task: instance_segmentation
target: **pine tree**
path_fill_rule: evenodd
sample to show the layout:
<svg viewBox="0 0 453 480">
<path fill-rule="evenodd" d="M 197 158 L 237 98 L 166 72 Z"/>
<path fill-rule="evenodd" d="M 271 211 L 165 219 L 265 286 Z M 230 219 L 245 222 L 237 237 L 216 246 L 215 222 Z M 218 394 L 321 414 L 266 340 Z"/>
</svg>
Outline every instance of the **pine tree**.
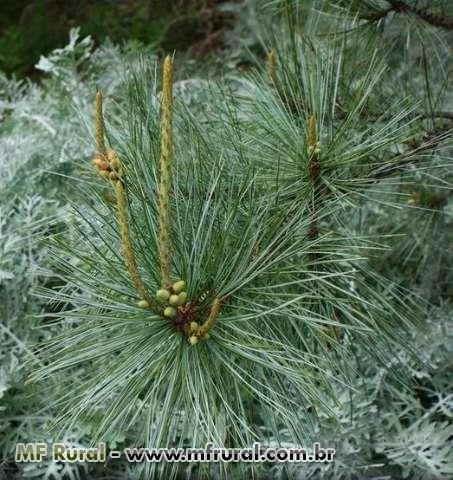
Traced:
<svg viewBox="0 0 453 480">
<path fill-rule="evenodd" d="M 451 22 L 441 3 L 435 13 L 410 2 L 272 2 L 267 4 L 253 69 L 229 75 L 207 93 L 210 109 L 189 108 L 171 85 L 185 67 L 167 56 L 158 69 L 144 59 L 129 78 L 125 112 L 96 92 L 92 133 L 93 158 L 73 181 L 80 200 L 73 205 L 78 222 L 71 242 L 64 235 L 54 237 L 54 268 L 65 281 L 64 288 L 38 291 L 68 306 L 56 315 L 62 331 L 39 348 L 43 365 L 32 373 L 31 381 L 59 377 L 57 432 L 67 432 L 80 423 L 93 425 L 92 441 L 108 440 L 125 431 L 139 446 L 160 447 L 196 446 L 245 447 L 256 441 L 304 446 L 321 431 L 346 431 L 348 406 L 355 426 L 387 396 L 395 400 L 400 391 L 409 397 L 415 371 L 421 367 L 419 342 L 430 301 L 440 305 L 446 296 L 424 282 L 430 258 L 445 259 L 448 234 L 433 237 L 448 221 L 443 210 L 451 196 L 451 118 L 447 86 L 451 55 L 447 45 Z M 242 464 L 232 467 L 201 464 L 188 470 L 187 478 L 221 477 L 270 474 L 263 466 Z M 435 462 L 410 460 L 384 448 L 389 461 L 412 468 L 411 474 L 447 476 L 452 472 L 441 447 Z M 371 465 L 378 447 L 370 439 L 369 450 L 349 465 L 323 466 L 326 478 L 360 478 L 360 461 Z M 185 467 L 170 464 L 143 466 L 144 477 L 177 478 Z M 427 417 L 415 423 L 430 432 L 435 424 Z M 285 474 L 296 476 L 305 466 L 286 466 Z M 448 438 L 448 427 L 440 415 L 442 438 Z M 84 372 L 83 378 L 73 381 L 74 367 Z M 449 270 L 441 265 L 439 275 L 452 279 Z"/>
</svg>

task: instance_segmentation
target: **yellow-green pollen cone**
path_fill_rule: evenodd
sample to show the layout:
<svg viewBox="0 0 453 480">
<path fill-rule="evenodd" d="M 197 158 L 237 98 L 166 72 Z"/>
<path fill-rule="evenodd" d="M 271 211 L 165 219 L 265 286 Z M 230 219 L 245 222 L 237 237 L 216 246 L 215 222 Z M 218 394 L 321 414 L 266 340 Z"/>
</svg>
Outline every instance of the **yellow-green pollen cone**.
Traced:
<svg viewBox="0 0 453 480">
<path fill-rule="evenodd" d="M 169 318 L 173 318 L 176 314 L 176 309 L 174 307 L 168 306 L 170 307 L 166 307 L 164 311 L 164 316 Z"/>
<path fill-rule="evenodd" d="M 179 299 L 178 295 L 174 294 L 173 294 L 169 297 L 169 301 L 170 305 L 177 306 L 179 305 Z"/>
<path fill-rule="evenodd" d="M 178 296 L 178 301 L 177 305 L 182 305 L 186 303 L 187 299 L 187 292 L 183 291 Z"/>
<path fill-rule="evenodd" d="M 185 281 L 181 280 L 179 280 L 172 285 L 172 290 L 173 288 L 174 293 L 178 294 L 180 293 L 185 289 L 186 285 Z"/>
<path fill-rule="evenodd" d="M 149 308 L 149 302 L 143 299 L 141 300 L 136 304 L 141 308 Z"/>
<path fill-rule="evenodd" d="M 170 293 L 168 290 L 164 289 L 159 289 L 158 291 L 157 289 L 156 296 L 157 298 L 164 301 L 169 299 L 170 297 Z"/>
</svg>

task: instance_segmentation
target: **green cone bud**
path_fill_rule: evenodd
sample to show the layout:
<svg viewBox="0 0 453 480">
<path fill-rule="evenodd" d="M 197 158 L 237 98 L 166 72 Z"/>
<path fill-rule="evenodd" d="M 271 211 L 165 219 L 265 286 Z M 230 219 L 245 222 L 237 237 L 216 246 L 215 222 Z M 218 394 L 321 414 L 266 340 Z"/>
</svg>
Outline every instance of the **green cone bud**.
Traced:
<svg viewBox="0 0 453 480">
<path fill-rule="evenodd" d="M 170 306 L 168 307 L 166 307 L 164 311 L 164 316 L 169 318 L 173 318 L 176 314 L 176 309 Z"/>
<path fill-rule="evenodd" d="M 208 340 L 210 338 L 210 334 L 209 333 L 205 333 L 202 338 L 204 339 L 202 340 Z"/>
<path fill-rule="evenodd" d="M 189 341 L 191 345 L 196 345 L 198 342 L 198 338 L 195 336 L 191 336 L 190 338 L 189 336 Z"/>
<path fill-rule="evenodd" d="M 172 285 L 172 287 L 173 291 L 177 294 L 178 294 L 184 290 L 186 285 L 185 281 L 181 280 L 176 282 Z"/>
<path fill-rule="evenodd" d="M 197 331 L 199 327 L 199 324 L 196 322 L 194 321 L 190 323 L 190 331 L 193 332 Z"/>
<path fill-rule="evenodd" d="M 178 296 L 178 305 L 182 305 L 186 303 L 187 297 L 187 292 L 183 291 Z"/>
<path fill-rule="evenodd" d="M 141 300 L 136 304 L 141 308 L 149 308 L 149 304 L 146 300 L 142 299 L 143 300 Z"/>
<path fill-rule="evenodd" d="M 168 300 L 170 296 L 170 293 L 165 289 L 159 289 L 156 293 L 156 297 L 161 300 Z"/>
<path fill-rule="evenodd" d="M 175 306 L 179 305 L 178 300 L 179 302 L 179 298 L 178 295 L 174 294 L 172 294 L 169 298 L 169 303 L 174 306 Z"/>
</svg>

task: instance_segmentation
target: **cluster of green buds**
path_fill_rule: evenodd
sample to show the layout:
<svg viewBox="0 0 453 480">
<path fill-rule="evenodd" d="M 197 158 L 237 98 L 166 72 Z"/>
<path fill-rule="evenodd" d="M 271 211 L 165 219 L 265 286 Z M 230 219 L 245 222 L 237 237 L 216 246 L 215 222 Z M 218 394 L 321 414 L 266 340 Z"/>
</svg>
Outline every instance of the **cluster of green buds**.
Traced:
<svg viewBox="0 0 453 480">
<path fill-rule="evenodd" d="M 163 315 L 168 318 L 174 318 L 177 312 L 177 307 L 181 306 L 185 304 L 187 300 L 187 292 L 185 291 L 186 283 L 182 280 L 178 280 L 168 289 L 164 288 L 157 290 L 156 297 L 162 302 L 167 304 L 164 310 Z"/>
<path fill-rule="evenodd" d="M 191 345 L 195 345 L 198 343 L 199 339 L 200 338 L 204 340 L 208 340 L 210 338 L 210 334 L 208 332 L 204 333 L 202 333 L 201 327 L 198 322 L 195 322 L 195 321 L 190 323 L 190 335 L 188 340 Z M 201 337 L 200 335 L 201 332 Z"/>
</svg>

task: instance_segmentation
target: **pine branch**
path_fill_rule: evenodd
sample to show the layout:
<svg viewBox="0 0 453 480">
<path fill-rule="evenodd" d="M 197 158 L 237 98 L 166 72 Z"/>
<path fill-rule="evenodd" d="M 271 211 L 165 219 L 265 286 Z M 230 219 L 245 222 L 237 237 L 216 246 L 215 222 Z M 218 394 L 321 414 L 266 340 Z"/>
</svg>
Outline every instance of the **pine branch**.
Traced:
<svg viewBox="0 0 453 480">
<path fill-rule="evenodd" d="M 429 12 L 420 8 L 413 7 L 404 1 L 398 0 L 387 0 L 391 7 L 379 11 L 367 12 L 359 14 L 359 18 L 372 22 L 377 22 L 383 19 L 392 12 L 398 13 L 409 13 L 415 16 L 429 24 L 439 28 L 443 28 L 449 30 L 453 30 L 453 18 L 437 15 Z"/>
<path fill-rule="evenodd" d="M 382 166 L 372 171 L 369 176 L 370 178 L 379 179 L 386 177 L 404 169 L 407 164 L 411 163 L 414 159 L 413 157 L 421 152 L 434 149 L 442 142 L 453 135 L 453 129 L 450 129 L 439 132 L 439 128 L 432 131 L 426 134 L 417 142 L 412 142 L 407 150 L 396 157 L 394 162 L 389 162 Z"/>
<path fill-rule="evenodd" d="M 413 7 L 409 5 L 405 2 L 400 0 L 386 0 L 391 4 L 392 8 L 386 12 L 386 14 L 390 11 L 394 11 L 398 13 L 404 12 L 408 12 L 413 14 L 428 23 L 434 26 L 451 30 L 453 29 L 453 18 L 439 16 L 428 12 L 418 8 Z"/>
<path fill-rule="evenodd" d="M 453 112 L 441 111 L 437 111 L 430 113 L 426 113 L 422 115 L 422 118 L 442 118 L 453 121 Z"/>
<path fill-rule="evenodd" d="M 171 284 L 171 276 L 170 253 L 171 246 L 170 237 L 171 233 L 170 222 L 170 205 L 171 183 L 171 140 L 172 131 L 171 120 L 172 98 L 172 61 L 170 56 L 167 56 L 164 61 L 163 72 L 163 84 L 162 93 L 161 116 L 160 166 L 159 203 L 158 207 L 159 221 L 159 257 L 161 272 L 161 278 L 162 288 L 168 288 Z"/>
<path fill-rule="evenodd" d="M 106 150 L 104 139 L 104 124 L 102 102 L 102 93 L 97 90 L 95 104 L 95 128 L 97 148 L 98 152 L 93 159 L 93 163 L 102 177 L 110 181 L 115 185 L 117 212 L 120 237 L 124 262 L 133 286 L 141 298 L 138 305 L 146 308 L 155 303 L 148 294 L 145 288 L 138 270 L 137 264 L 130 238 L 127 214 L 127 205 L 123 180 L 122 169 L 117 154 L 112 150 Z"/>
<path fill-rule="evenodd" d="M 201 326 L 196 322 L 192 322 L 188 325 L 187 334 L 189 337 L 189 342 L 193 345 L 197 344 L 199 339 L 201 338 L 205 340 L 209 339 L 209 332 L 213 327 L 220 311 L 220 300 L 216 297 L 212 303 L 209 315 L 207 319 Z"/>
<path fill-rule="evenodd" d="M 148 307 L 154 303 L 146 291 L 144 284 L 139 273 L 133 249 L 130 238 L 127 214 L 127 208 L 125 192 L 123 183 L 121 179 L 115 181 L 115 187 L 117 207 L 117 211 L 121 242 L 123 251 L 124 261 L 132 283 L 142 300 L 138 305 L 142 307 Z"/>
</svg>

